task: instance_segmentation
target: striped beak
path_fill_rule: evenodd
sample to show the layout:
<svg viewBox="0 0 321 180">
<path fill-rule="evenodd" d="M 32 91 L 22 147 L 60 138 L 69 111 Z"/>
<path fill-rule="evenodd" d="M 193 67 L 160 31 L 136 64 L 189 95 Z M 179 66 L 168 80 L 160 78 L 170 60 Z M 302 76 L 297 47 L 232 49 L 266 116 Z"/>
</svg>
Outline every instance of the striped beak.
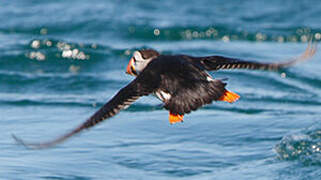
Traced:
<svg viewBox="0 0 321 180">
<path fill-rule="evenodd" d="M 134 59 L 132 58 L 131 58 L 127 66 L 126 73 L 132 75 L 133 76 L 137 76 L 137 71 L 136 73 L 135 68 L 133 64 L 134 63 Z"/>
</svg>

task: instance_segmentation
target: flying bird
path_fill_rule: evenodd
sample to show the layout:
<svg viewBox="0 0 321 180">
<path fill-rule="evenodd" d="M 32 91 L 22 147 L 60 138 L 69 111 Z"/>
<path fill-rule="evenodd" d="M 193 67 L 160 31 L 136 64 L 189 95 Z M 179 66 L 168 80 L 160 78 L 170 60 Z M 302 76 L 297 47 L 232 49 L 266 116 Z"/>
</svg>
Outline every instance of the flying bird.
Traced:
<svg viewBox="0 0 321 180">
<path fill-rule="evenodd" d="M 288 67 L 294 64 L 308 59 L 314 55 L 316 51 L 316 44 L 309 43 L 308 47 L 302 55 L 284 62 L 278 63 L 264 63 L 220 56 L 215 56 L 197 57 L 186 55 L 164 55 L 152 49 L 146 49 L 135 51 L 127 66 L 126 72 L 131 75 L 137 77 L 123 88 L 94 114 L 82 124 L 71 131 L 63 135 L 52 141 L 41 143 L 28 143 L 13 135 L 13 138 L 19 143 L 31 149 L 39 149 L 51 147 L 61 142 L 85 129 L 87 129 L 105 120 L 114 116 L 122 110 L 126 108 L 139 98 L 150 94 L 154 95 L 163 102 L 163 107 L 169 111 L 169 121 L 171 124 L 183 121 L 184 115 L 214 101 L 225 101 L 231 103 L 239 99 L 239 95 L 226 89 L 226 83 L 222 80 L 213 78 L 207 71 L 216 71 L 222 69 L 240 69 L 263 70 L 277 70 Z"/>
</svg>

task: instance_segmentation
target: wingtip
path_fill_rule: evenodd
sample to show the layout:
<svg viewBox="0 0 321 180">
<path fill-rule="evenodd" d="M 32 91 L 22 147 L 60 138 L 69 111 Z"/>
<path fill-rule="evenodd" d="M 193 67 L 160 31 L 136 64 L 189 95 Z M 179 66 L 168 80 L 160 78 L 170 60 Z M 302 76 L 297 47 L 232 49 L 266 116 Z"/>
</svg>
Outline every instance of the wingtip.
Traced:
<svg viewBox="0 0 321 180">
<path fill-rule="evenodd" d="M 315 55 L 317 51 L 317 44 L 319 44 L 315 41 L 311 40 L 308 43 L 308 47 L 306 49 L 297 60 L 297 62 L 302 61 L 308 60 L 309 59 Z"/>
<path fill-rule="evenodd" d="M 308 44 L 308 46 L 306 50 L 303 54 L 302 57 L 305 59 L 312 58 L 310 57 L 314 56 L 317 50 L 317 47 L 318 43 L 316 41 L 310 40 Z"/>
<path fill-rule="evenodd" d="M 14 134 L 11 134 L 12 138 L 14 139 L 17 144 L 23 145 L 23 141 Z"/>
<path fill-rule="evenodd" d="M 24 146 L 26 149 L 33 149 L 29 147 L 22 139 L 17 137 L 15 134 L 11 134 L 12 137 L 18 145 Z"/>
<path fill-rule="evenodd" d="M 312 57 L 316 54 L 317 50 L 317 42 L 312 40 L 309 40 L 308 45 L 304 52 L 300 55 L 291 59 L 290 59 L 286 62 L 285 63 L 275 64 L 273 66 L 269 66 L 273 68 L 274 66 L 277 69 L 281 68 L 285 68 L 301 62 L 303 62 L 312 59 Z"/>
<path fill-rule="evenodd" d="M 42 149 L 50 147 L 48 146 L 49 147 L 39 144 L 26 143 L 25 141 L 18 137 L 14 134 L 11 134 L 12 137 L 18 145 L 20 145 L 27 149 L 31 150 L 35 150 Z"/>
</svg>

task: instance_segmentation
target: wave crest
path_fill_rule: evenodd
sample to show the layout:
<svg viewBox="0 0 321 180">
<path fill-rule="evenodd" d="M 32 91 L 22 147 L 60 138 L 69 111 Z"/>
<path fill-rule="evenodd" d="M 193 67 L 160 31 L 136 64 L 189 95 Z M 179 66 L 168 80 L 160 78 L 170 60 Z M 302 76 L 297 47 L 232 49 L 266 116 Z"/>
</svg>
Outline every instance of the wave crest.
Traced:
<svg viewBox="0 0 321 180">
<path fill-rule="evenodd" d="M 284 160 L 297 160 L 301 162 L 305 165 L 317 165 L 321 166 L 321 127 L 319 126 L 314 126 L 297 134 L 288 135 L 282 138 L 282 140 L 275 146 L 275 150 L 278 154 L 278 158 Z"/>
</svg>

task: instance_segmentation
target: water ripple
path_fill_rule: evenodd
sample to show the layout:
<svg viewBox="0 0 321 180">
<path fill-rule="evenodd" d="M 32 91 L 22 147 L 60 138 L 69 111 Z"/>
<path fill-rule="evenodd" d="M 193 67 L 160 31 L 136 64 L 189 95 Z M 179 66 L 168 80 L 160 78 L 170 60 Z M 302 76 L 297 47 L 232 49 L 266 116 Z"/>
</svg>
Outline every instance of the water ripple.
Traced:
<svg viewBox="0 0 321 180">
<path fill-rule="evenodd" d="M 278 29 L 278 31 L 282 31 L 286 33 L 274 34 L 275 29 L 270 29 L 266 32 L 257 32 L 242 30 L 235 29 L 227 26 L 221 25 L 202 27 L 197 26 L 183 27 L 176 26 L 172 27 L 156 28 L 146 25 L 142 26 L 132 25 L 128 29 L 128 33 L 125 38 L 132 38 L 146 40 L 162 40 L 166 41 L 191 40 L 196 40 L 200 39 L 205 40 L 221 40 L 226 42 L 231 41 L 241 41 L 276 42 L 280 43 L 289 42 L 306 42 L 312 38 L 318 41 L 321 39 L 321 31 L 318 29 L 314 29 L 303 27 L 292 28 L 292 29 L 287 28 L 282 30 Z"/>
</svg>

